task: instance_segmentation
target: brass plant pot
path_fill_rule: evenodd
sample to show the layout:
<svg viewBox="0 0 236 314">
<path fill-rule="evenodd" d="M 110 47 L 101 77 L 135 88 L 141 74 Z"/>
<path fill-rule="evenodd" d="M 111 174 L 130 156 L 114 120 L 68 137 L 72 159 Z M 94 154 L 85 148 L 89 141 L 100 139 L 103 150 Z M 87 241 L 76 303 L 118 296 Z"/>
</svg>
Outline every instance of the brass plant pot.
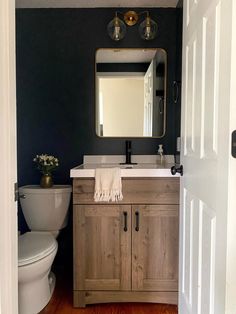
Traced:
<svg viewBox="0 0 236 314">
<path fill-rule="evenodd" d="M 49 188 L 53 186 L 53 181 L 52 176 L 48 174 L 44 174 L 41 178 L 40 182 L 40 186 L 43 188 Z"/>
</svg>

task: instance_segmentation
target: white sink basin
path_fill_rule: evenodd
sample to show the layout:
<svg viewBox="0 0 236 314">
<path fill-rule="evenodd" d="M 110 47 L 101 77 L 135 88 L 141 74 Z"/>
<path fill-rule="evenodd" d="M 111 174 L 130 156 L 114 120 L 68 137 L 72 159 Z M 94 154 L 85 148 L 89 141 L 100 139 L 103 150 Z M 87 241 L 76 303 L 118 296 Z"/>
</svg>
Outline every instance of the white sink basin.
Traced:
<svg viewBox="0 0 236 314">
<path fill-rule="evenodd" d="M 99 164 L 83 164 L 76 167 L 73 169 L 87 169 L 106 168 L 112 168 L 117 167 L 121 169 L 162 169 L 166 169 L 167 166 L 167 169 L 170 165 L 170 164 L 146 163 L 127 164 L 113 163 L 103 163 Z"/>
</svg>

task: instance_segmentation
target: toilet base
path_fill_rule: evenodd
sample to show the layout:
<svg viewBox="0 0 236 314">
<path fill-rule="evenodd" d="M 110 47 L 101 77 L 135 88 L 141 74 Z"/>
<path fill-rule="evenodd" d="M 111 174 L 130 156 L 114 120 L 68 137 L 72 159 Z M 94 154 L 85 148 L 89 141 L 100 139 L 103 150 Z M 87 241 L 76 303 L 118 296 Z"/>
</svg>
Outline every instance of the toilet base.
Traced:
<svg viewBox="0 0 236 314">
<path fill-rule="evenodd" d="M 55 288 L 56 280 L 55 274 L 51 271 L 48 278 L 49 282 L 50 292 L 50 299 L 53 293 Z"/>
<path fill-rule="evenodd" d="M 23 291 L 25 295 L 22 295 L 22 289 L 19 289 L 19 314 L 35 314 L 40 312 L 49 302 L 51 298 L 55 288 L 56 278 L 55 276 L 51 271 L 50 274 L 44 278 L 39 282 L 38 282 L 36 286 L 30 285 L 29 290 L 28 290 L 26 286 L 25 286 Z"/>
<path fill-rule="evenodd" d="M 18 285 L 19 307 L 19 314 L 37 314 L 47 305 L 50 300 L 55 287 L 56 279 L 54 273 L 50 272 L 51 266 L 57 251 L 57 247 L 51 254 L 40 260 L 34 263 L 24 266 L 18 267 Z"/>
</svg>

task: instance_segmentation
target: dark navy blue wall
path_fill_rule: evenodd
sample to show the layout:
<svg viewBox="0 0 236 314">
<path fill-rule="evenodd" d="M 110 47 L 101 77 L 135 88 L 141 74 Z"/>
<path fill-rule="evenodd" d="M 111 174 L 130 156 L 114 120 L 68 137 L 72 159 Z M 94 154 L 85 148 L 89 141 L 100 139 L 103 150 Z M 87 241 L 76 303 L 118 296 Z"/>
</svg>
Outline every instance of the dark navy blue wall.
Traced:
<svg viewBox="0 0 236 314">
<path fill-rule="evenodd" d="M 95 77 L 94 73 L 95 65 L 95 52 L 97 48 L 132 47 L 146 47 L 163 48 L 167 51 L 168 63 L 167 112 L 167 129 L 165 137 L 161 139 L 133 139 L 133 154 L 155 154 L 159 143 L 164 144 L 165 152 L 172 155 L 175 151 L 175 143 L 177 130 L 175 118 L 177 109 L 172 100 L 172 84 L 176 77 L 177 48 L 178 14 L 177 9 L 150 9 L 151 16 L 158 22 L 158 36 L 154 41 L 146 42 L 141 39 L 138 34 L 137 26 L 131 27 L 127 30 L 127 36 L 120 42 L 113 42 L 108 36 L 106 30 L 107 24 L 113 17 L 116 9 L 17 9 L 16 14 L 17 82 L 18 175 L 19 185 L 39 183 L 40 175 L 33 165 L 32 160 L 35 155 L 41 153 L 48 153 L 57 156 L 60 161 L 60 168 L 55 172 L 54 183 L 70 183 L 69 170 L 82 162 L 83 154 L 123 154 L 125 147 L 125 139 L 109 139 L 97 137 L 95 133 Z M 20 228 L 24 225 L 21 214 L 20 215 Z"/>
</svg>

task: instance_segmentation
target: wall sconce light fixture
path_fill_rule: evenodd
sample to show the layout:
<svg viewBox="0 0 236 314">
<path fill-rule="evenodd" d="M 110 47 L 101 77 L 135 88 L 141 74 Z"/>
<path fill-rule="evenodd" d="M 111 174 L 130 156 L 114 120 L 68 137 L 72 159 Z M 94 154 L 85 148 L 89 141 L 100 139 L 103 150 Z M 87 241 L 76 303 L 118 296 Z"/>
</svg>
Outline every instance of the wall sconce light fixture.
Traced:
<svg viewBox="0 0 236 314">
<path fill-rule="evenodd" d="M 134 11 L 129 11 L 125 13 L 123 13 L 118 11 L 115 13 L 115 17 L 111 20 L 107 26 L 107 31 L 112 40 L 119 41 L 125 37 L 126 33 L 126 25 L 131 26 L 135 25 L 137 22 L 140 16 L 145 14 L 146 16 L 144 20 L 140 23 L 139 28 L 139 33 L 142 39 L 147 40 L 151 40 L 155 38 L 157 33 L 157 23 L 151 19 L 148 11 L 144 11 L 139 13 L 137 13 Z M 122 18 L 122 19 L 118 17 L 119 14 Z"/>
</svg>

